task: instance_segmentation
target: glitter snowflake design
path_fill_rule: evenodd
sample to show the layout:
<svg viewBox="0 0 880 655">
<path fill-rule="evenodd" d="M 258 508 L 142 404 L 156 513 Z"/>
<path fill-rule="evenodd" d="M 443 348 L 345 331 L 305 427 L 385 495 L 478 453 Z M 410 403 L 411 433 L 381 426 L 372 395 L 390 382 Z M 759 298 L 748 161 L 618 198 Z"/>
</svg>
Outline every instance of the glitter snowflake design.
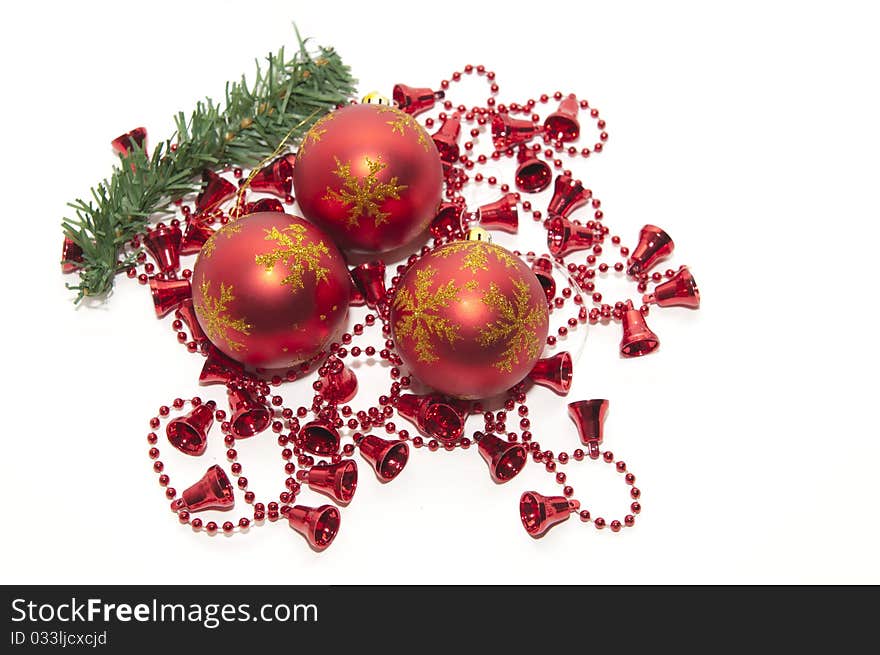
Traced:
<svg viewBox="0 0 880 655">
<path fill-rule="evenodd" d="M 233 318 L 228 315 L 228 306 L 235 298 L 232 285 L 220 284 L 219 296 L 213 297 L 210 292 L 211 282 L 204 277 L 200 285 L 202 300 L 195 305 L 199 315 L 199 321 L 209 339 L 214 343 L 223 339 L 231 350 L 237 352 L 243 348 L 243 344 L 230 338 L 228 333 L 230 330 L 246 336 L 250 335 L 250 331 L 253 326 L 247 323 L 246 318 Z"/>
<path fill-rule="evenodd" d="M 514 290 L 513 302 L 500 291 L 494 281 L 482 299 L 485 304 L 499 312 L 500 318 L 486 325 L 478 334 L 478 343 L 485 348 L 499 342 L 506 342 L 507 346 L 494 366 L 503 372 L 511 372 L 513 366 L 519 362 L 521 353 L 525 352 L 528 358 L 540 356 L 541 340 L 538 336 L 537 329 L 542 321 L 542 307 L 539 303 L 531 304 L 528 286 L 523 280 L 513 280 Z"/>
<path fill-rule="evenodd" d="M 464 253 L 461 269 L 469 269 L 474 275 L 480 270 L 488 270 L 488 255 L 492 255 L 507 268 L 515 268 L 518 260 L 506 250 L 493 244 L 482 241 L 465 241 L 452 242 L 434 252 L 435 256 L 446 258 L 453 254 Z"/>
<path fill-rule="evenodd" d="M 411 130 L 416 134 L 418 141 L 427 152 L 429 149 L 429 140 L 426 132 L 413 116 L 402 111 L 394 107 L 386 106 L 381 106 L 380 113 L 390 113 L 395 117 L 386 123 L 390 125 L 393 132 L 402 136 L 405 135 L 407 129 Z"/>
<path fill-rule="evenodd" d="M 306 227 L 298 224 L 292 224 L 279 231 L 275 226 L 266 230 L 266 241 L 274 241 L 278 247 L 268 253 L 256 255 L 255 260 L 257 264 L 263 266 L 270 272 L 278 262 L 285 262 L 291 272 L 281 280 L 281 284 L 290 286 L 292 291 L 304 288 L 303 274 L 306 270 L 310 270 L 314 273 L 317 282 L 327 281 L 329 270 L 320 265 L 322 257 L 329 255 L 328 247 L 321 241 L 307 241 L 306 236 Z"/>
<path fill-rule="evenodd" d="M 438 360 L 433 344 L 433 335 L 452 345 L 459 337 L 459 327 L 441 314 L 452 303 L 458 301 L 461 288 L 453 280 L 432 290 L 436 269 L 427 266 L 417 271 L 413 294 L 404 286 L 398 290 L 393 303 L 394 308 L 401 311 L 401 316 L 395 325 L 396 335 L 400 338 L 409 338 L 415 345 L 414 349 L 419 361 L 431 363 Z M 472 291 L 478 284 L 472 280 L 463 287 Z"/>
<path fill-rule="evenodd" d="M 336 162 L 335 175 L 343 181 L 343 187 L 339 191 L 328 188 L 323 199 L 336 201 L 350 208 L 346 228 L 351 229 L 357 227 L 362 216 L 373 219 L 376 227 L 388 221 L 389 212 L 380 211 L 380 203 L 387 199 L 400 199 L 400 191 L 407 189 L 407 185 L 399 185 L 397 176 L 393 177 L 387 182 L 380 182 L 376 176 L 388 166 L 379 159 L 373 160 L 365 157 L 369 173 L 366 178 L 358 178 L 351 173 L 351 163 L 341 163 L 338 158 L 334 158 Z"/>
<path fill-rule="evenodd" d="M 199 253 L 200 257 L 209 258 L 213 255 L 216 247 L 216 241 L 221 234 L 230 239 L 241 231 L 242 225 L 236 221 L 227 224 L 210 236 L 203 245 Z"/>
<path fill-rule="evenodd" d="M 335 113 L 331 112 L 326 114 L 317 121 L 314 124 L 304 136 L 298 150 L 297 156 L 300 157 L 304 155 L 307 147 L 319 142 L 327 131 L 326 124 L 335 118 Z"/>
</svg>

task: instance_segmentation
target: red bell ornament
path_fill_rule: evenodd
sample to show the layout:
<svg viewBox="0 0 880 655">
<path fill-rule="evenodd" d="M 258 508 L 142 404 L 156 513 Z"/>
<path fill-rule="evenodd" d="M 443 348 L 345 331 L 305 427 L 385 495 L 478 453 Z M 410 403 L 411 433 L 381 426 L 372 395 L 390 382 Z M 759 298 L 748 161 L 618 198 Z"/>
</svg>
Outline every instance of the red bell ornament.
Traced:
<svg viewBox="0 0 880 655">
<path fill-rule="evenodd" d="M 548 228 L 547 237 L 548 248 L 553 256 L 559 258 L 574 252 L 591 248 L 599 240 L 594 229 L 580 225 L 561 217 L 551 218 Z"/>
<path fill-rule="evenodd" d="M 244 372 L 244 367 L 238 362 L 228 357 L 212 345 L 208 345 L 207 352 L 207 356 L 199 377 L 199 384 L 203 386 L 213 384 L 227 384 L 236 380 L 242 376 Z"/>
<path fill-rule="evenodd" d="M 356 490 L 358 478 L 358 469 L 355 460 L 346 459 L 336 464 L 312 466 L 309 470 L 298 470 L 296 476 L 298 480 L 307 484 L 311 490 L 330 496 L 338 503 L 347 504 L 352 500 Z"/>
<path fill-rule="evenodd" d="M 218 229 L 202 248 L 192 273 L 194 306 L 199 322 L 211 343 L 226 355 L 247 366 L 268 369 L 288 368 L 311 359 L 341 333 L 346 319 L 351 284 L 344 259 L 328 237 L 302 218 L 276 212 L 262 212 L 237 219 Z"/>
<path fill-rule="evenodd" d="M 252 191 L 269 193 L 284 198 L 290 194 L 292 186 L 293 167 L 285 156 L 281 156 L 263 168 L 252 177 L 248 186 Z"/>
<path fill-rule="evenodd" d="M 478 451 L 486 463 L 493 481 L 500 484 L 509 481 L 519 473 L 525 465 L 527 460 L 527 453 L 525 447 L 518 443 L 511 443 L 492 434 L 485 434 L 478 442 Z"/>
<path fill-rule="evenodd" d="M 437 239 L 452 237 L 462 232 L 464 212 L 462 206 L 454 203 L 441 203 L 435 216 L 430 225 L 430 231 L 433 237 Z"/>
<path fill-rule="evenodd" d="M 177 449 L 187 455 L 198 456 L 204 454 L 207 446 L 207 435 L 214 422 L 214 411 L 216 406 L 213 400 L 193 408 L 188 414 L 173 419 L 166 425 L 166 434 L 171 444 Z"/>
<path fill-rule="evenodd" d="M 445 395 L 465 399 L 486 398 L 505 391 L 524 379 L 540 356 L 548 332 L 549 318 L 545 293 L 535 276 L 523 261 L 502 247 L 484 240 L 464 240 L 443 244 L 411 265 L 402 276 L 392 300 L 390 319 L 395 346 L 406 367 L 424 384 Z"/>
<path fill-rule="evenodd" d="M 349 307 L 358 307 L 366 305 L 366 299 L 356 284 L 351 274 L 352 270 L 349 270 L 350 294 Z"/>
<path fill-rule="evenodd" d="M 645 225 L 640 232 L 639 241 L 628 260 L 627 274 L 632 276 L 649 271 L 657 262 L 671 254 L 674 248 L 674 243 L 667 233 L 660 228 L 653 225 Z"/>
<path fill-rule="evenodd" d="M 493 143 L 496 150 L 501 151 L 516 145 L 528 142 L 538 134 L 542 129 L 540 125 L 531 121 L 511 118 L 508 114 L 496 114 L 492 117 L 491 128 Z"/>
<path fill-rule="evenodd" d="M 358 444 L 361 454 L 374 470 L 382 482 L 387 482 L 394 479 L 403 469 L 408 461 L 409 451 L 408 445 L 404 442 L 386 440 L 373 435 L 366 435 Z"/>
<path fill-rule="evenodd" d="M 143 238 L 144 246 L 156 262 L 161 272 L 167 273 L 177 270 L 180 265 L 180 250 L 182 235 L 180 228 L 176 226 L 161 224 L 154 229 L 147 231 Z"/>
<path fill-rule="evenodd" d="M 544 126 L 546 134 L 553 139 L 565 142 L 575 141 L 578 137 L 580 132 L 580 127 L 577 117 L 579 107 L 577 99 L 574 94 L 570 94 L 562 100 L 557 111 L 551 114 L 545 119 Z"/>
<path fill-rule="evenodd" d="M 185 510 L 191 512 L 213 509 L 220 510 L 231 509 L 234 505 L 234 498 L 233 487 L 223 469 L 218 465 L 212 465 L 201 479 L 183 492 L 180 498 L 172 501 L 171 508 L 176 511 Z"/>
<path fill-rule="evenodd" d="M 550 166 L 531 149 L 521 145 L 517 155 L 518 166 L 515 173 L 515 184 L 519 190 L 529 193 L 537 193 L 547 188 L 551 182 L 552 176 Z"/>
<path fill-rule="evenodd" d="M 65 274 L 72 273 L 81 268 L 84 258 L 82 249 L 69 237 L 65 236 L 63 244 L 61 260 L 62 272 Z"/>
<path fill-rule="evenodd" d="M 515 234 L 518 230 L 518 211 L 517 206 L 518 194 L 509 191 L 497 201 L 480 206 L 473 216 L 482 228 L 489 230 L 493 229 Z"/>
<path fill-rule="evenodd" d="M 113 150 L 123 157 L 127 156 L 136 146 L 145 151 L 146 149 L 147 130 L 143 127 L 138 127 L 113 139 L 111 143 Z"/>
<path fill-rule="evenodd" d="M 456 113 L 444 120 L 439 130 L 432 135 L 432 139 L 440 155 L 441 161 L 445 164 L 452 165 L 458 162 L 459 155 L 460 151 L 458 141 L 461 130 L 461 123 L 459 115 Z"/>
<path fill-rule="evenodd" d="M 647 325 L 644 317 L 639 309 L 634 308 L 632 301 L 628 300 L 622 317 L 623 335 L 620 345 L 620 352 L 623 357 L 638 357 L 651 353 L 659 347 L 659 338 L 650 329 Z"/>
<path fill-rule="evenodd" d="M 441 396 L 434 394 L 423 396 L 419 396 L 412 394 L 403 394 L 400 398 L 396 407 L 398 414 L 412 423 L 426 436 L 437 439 L 446 443 L 453 443 L 463 436 L 467 413 L 453 401 L 448 401 Z"/>
<path fill-rule="evenodd" d="M 199 343 L 206 340 L 207 338 L 199 323 L 195 313 L 194 305 L 191 298 L 186 298 L 176 310 L 176 317 L 183 321 L 189 330 L 191 340 Z"/>
<path fill-rule="evenodd" d="M 551 357 L 538 360 L 528 377 L 535 383 L 549 388 L 561 395 L 566 395 L 571 387 L 573 372 L 573 361 L 569 352 L 563 351 Z"/>
<path fill-rule="evenodd" d="M 687 266 L 682 266 L 672 278 L 656 287 L 652 293 L 643 296 L 643 303 L 648 304 L 656 304 L 661 307 L 680 306 L 698 310 L 700 303 L 700 295 L 696 282 Z"/>
<path fill-rule="evenodd" d="M 202 177 L 203 186 L 196 200 L 196 208 L 198 213 L 203 213 L 208 210 L 213 209 L 223 202 L 233 197 L 236 193 L 237 189 L 235 185 L 210 170 L 204 170 Z"/>
<path fill-rule="evenodd" d="M 599 459 L 599 446 L 603 440 L 603 426 L 609 403 L 607 399 L 592 399 L 573 402 L 568 405 L 568 412 L 569 416 L 576 426 L 582 444 L 587 447 L 589 456 L 593 459 Z"/>
<path fill-rule="evenodd" d="M 318 552 L 327 548 L 335 538 L 338 532 L 340 524 L 340 514 L 337 508 L 330 505 L 323 505 L 316 508 L 301 505 L 297 505 L 290 508 L 286 515 L 290 527 L 304 536 L 311 547 Z"/>
<path fill-rule="evenodd" d="M 332 455 L 338 452 L 340 447 L 340 436 L 338 432 L 332 425 L 321 420 L 316 420 L 307 423 L 301 427 L 296 442 L 303 450 L 312 454 L 319 455 Z"/>
<path fill-rule="evenodd" d="M 555 297 L 556 285 L 553 273 L 553 262 L 547 257 L 540 257 L 535 260 L 532 265 L 532 270 L 544 291 L 549 303 Z"/>
<path fill-rule="evenodd" d="M 534 538 L 542 537 L 551 527 L 568 519 L 572 512 L 576 512 L 580 506 L 578 500 L 570 500 L 562 496 L 545 496 L 533 491 L 522 493 L 520 501 L 520 516 L 523 525 L 528 534 Z"/>
<path fill-rule="evenodd" d="M 547 214 L 551 216 L 566 217 L 577 208 L 587 203 L 592 197 L 592 190 L 584 188 L 581 180 L 574 180 L 569 174 L 559 174 L 556 179 L 554 185 L 554 193 L 548 205 Z"/>
<path fill-rule="evenodd" d="M 208 239 L 214 234 L 215 230 L 208 225 L 204 218 L 200 215 L 194 215 L 188 221 L 187 226 L 184 232 L 179 251 L 181 255 L 186 255 L 197 254 Z"/>
<path fill-rule="evenodd" d="M 246 438 L 251 437 L 263 431 L 269 426 L 272 416 L 272 411 L 253 394 L 244 388 L 230 387 L 227 392 L 231 413 L 230 423 L 233 435 L 237 438 Z"/>
<path fill-rule="evenodd" d="M 385 279 L 386 266 L 383 260 L 378 260 L 361 264 L 349 271 L 357 287 L 363 295 L 368 306 L 374 308 L 384 300 L 386 294 Z"/>
<path fill-rule="evenodd" d="M 434 91 L 429 88 L 424 88 L 412 87 L 402 84 L 397 84 L 393 87 L 392 96 L 394 101 L 399 109 L 411 115 L 416 115 L 432 108 L 437 100 L 442 100 L 445 96 L 444 90 Z"/>
<path fill-rule="evenodd" d="M 248 214 L 263 212 L 275 212 L 284 213 L 285 209 L 281 202 L 275 198 L 264 198 L 252 203 L 247 203 L 245 206 L 245 213 Z"/>
<path fill-rule="evenodd" d="M 155 277 L 151 277 L 149 281 L 154 307 L 157 317 L 161 318 L 179 306 L 186 300 L 192 298 L 192 292 L 189 280 L 184 279 L 180 280 L 160 280 Z"/>
<path fill-rule="evenodd" d="M 320 378 L 322 383 L 321 394 L 325 400 L 340 405 L 348 402 L 356 395 L 358 387 L 357 377 L 350 367 L 345 366 L 341 361 L 337 360 L 341 369 L 335 372 L 331 372 Z"/>
</svg>

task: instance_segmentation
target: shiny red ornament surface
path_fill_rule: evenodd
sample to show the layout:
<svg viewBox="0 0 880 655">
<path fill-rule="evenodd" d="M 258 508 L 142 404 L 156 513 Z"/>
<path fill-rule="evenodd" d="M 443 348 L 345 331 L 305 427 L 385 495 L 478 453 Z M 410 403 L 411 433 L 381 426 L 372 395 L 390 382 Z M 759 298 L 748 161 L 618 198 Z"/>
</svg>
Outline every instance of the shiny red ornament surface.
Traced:
<svg viewBox="0 0 880 655">
<path fill-rule="evenodd" d="M 316 465 L 307 470 L 297 471 L 297 480 L 307 483 L 311 490 L 328 495 L 341 504 L 346 504 L 351 501 L 356 491 L 358 479 L 358 470 L 356 462 L 350 458 L 336 464 L 322 465 Z"/>
<path fill-rule="evenodd" d="M 548 301 L 552 301 L 556 293 L 556 285 L 553 273 L 553 262 L 547 257 L 540 257 L 535 260 L 532 265 L 532 270 L 544 291 Z"/>
<path fill-rule="evenodd" d="M 545 119 L 544 124 L 546 134 L 552 138 L 565 142 L 573 141 L 577 139 L 580 133 L 580 126 L 577 119 L 578 107 L 578 102 L 575 94 L 569 94 L 566 98 L 562 100 L 557 111 L 551 114 Z"/>
<path fill-rule="evenodd" d="M 449 165 L 453 165 L 458 162 L 460 150 L 458 143 L 459 136 L 461 131 L 461 121 L 458 114 L 454 114 L 444 120 L 439 130 L 433 134 L 431 138 L 437 148 L 443 163 Z"/>
<path fill-rule="evenodd" d="M 363 296 L 366 304 L 370 307 L 375 307 L 384 299 L 386 294 L 385 277 L 386 266 L 383 260 L 378 260 L 361 264 L 350 270 L 351 276 L 356 286 Z"/>
<path fill-rule="evenodd" d="M 299 505 L 290 508 L 286 516 L 290 527 L 302 534 L 313 549 L 319 551 L 326 549 L 336 537 L 340 526 L 341 518 L 338 509 L 330 505 L 325 505 L 315 508 Z"/>
<path fill-rule="evenodd" d="M 352 369 L 342 364 L 341 361 L 337 360 L 339 369 L 338 371 L 333 371 L 320 378 L 322 383 L 321 394 L 328 401 L 341 405 L 348 402 L 353 399 L 357 392 L 358 387 L 358 383 L 356 375 Z"/>
<path fill-rule="evenodd" d="M 437 91 L 427 88 L 412 87 L 402 84 L 397 84 L 393 87 L 392 96 L 394 101 L 399 109 L 409 114 L 415 115 L 431 109 L 437 100 L 442 100 L 445 96 L 445 92 L 441 90 Z"/>
<path fill-rule="evenodd" d="M 182 232 L 178 226 L 161 224 L 154 229 L 147 231 L 143 238 L 144 246 L 156 262 L 160 271 L 166 273 L 178 269 L 180 264 L 180 249 L 182 237 Z"/>
<path fill-rule="evenodd" d="M 328 237 L 315 227 L 299 217 L 273 212 L 264 212 L 243 217 L 222 227 L 204 244 L 193 270 L 192 281 L 194 305 L 199 322 L 211 343 L 226 355 L 244 364 L 269 369 L 295 365 L 313 357 L 339 333 L 344 323 L 348 306 L 350 286 L 349 275 L 341 255 Z"/>
<path fill-rule="evenodd" d="M 252 393 L 244 388 L 231 387 L 226 391 L 231 411 L 230 423 L 232 432 L 237 438 L 246 438 L 251 437 L 263 431 L 269 426 L 272 416 L 271 410 Z"/>
<path fill-rule="evenodd" d="M 326 231 L 342 249 L 369 252 L 386 251 L 411 242 L 427 228 L 439 207 L 443 183 L 443 173 L 439 153 L 431 138 L 412 116 L 394 107 L 371 104 L 348 105 L 327 115 L 316 123 L 304 137 L 298 153 L 293 173 L 295 195 L 305 217 Z"/>
<path fill-rule="evenodd" d="M 520 515 L 522 523 L 528 534 L 535 538 L 541 537 L 553 526 L 568 519 L 572 513 L 578 510 L 580 506 L 578 501 L 568 499 L 562 496 L 544 496 L 536 492 L 530 491 L 522 494 L 520 501 Z"/>
<path fill-rule="evenodd" d="M 441 203 L 435 216 L 432 220 L 430 227 L 431 234 L 436 238 L 448 238 L 462 231 L 463 208 L 459 205 L 454 203 Z"/>
<path fill-rule="evenodd" d="M 547 232 L 547 245 L 550 252 L 554 257 L 562 257 L 573 252 L 590 248 L 599 241 L 596 231 L 591 228 L 579 225 L 564 218 L 557 217 L 550 220 Z"/>
<path fill-rule="evenodd" d="M 162 317 L 179 306 L 186 300 L 192 297 L 192 292 L 190 283 L 187 279 L 177 280 L 160 280 L 153 276 L 149 281 L 154 307 L 157 317 Z"/>
<path fill-rule="evenodd" d="M 549 388 L 561 395 L 566 395 L 571 387 L 573 375 L 573 361 L 569 352 L 563 351 L 551 357 L 538 360 L 529 375 L 529 379 L 535 383 Z"/>
<path fill-rule="evenodd" d="M 188 455 L 197 456 L 201 455 L 205 452 L 207 445 L 207 434 L 214 422 L 214 414 L 215 404 L 207 403 L 193 408 L 189 413 L 171 420 L 166 427 L 166 434 L 171 444 L 180 451 Z"/>
<path fill-rule="evenodd" d="M 373 435 L 366 435 L 358 445 L 362 457 L 369 463 L 381 481 L 386 482 L 393 480 L 403 469 L 408 461 L 409 453 L 409 448 L 406 442 L 386 440 Z"/>
<path fill-rule="evenodd" d="M 609 404 L 608 399 L 591 399 L 573 402 L 568 405 L 568 412 L 569 416 L 576 426 L 581 441 L 588 449 L 588 453 L 592 459 L 599 459 L 599 446 L 603 441 L 603 427 Z"/>
<path fill-rule="evenodd" d="M 521 443 L 511 443 L 492 434 L 486 434 L 478 441 L 478 451 L 488 466 L 491 478 L 498 484 L 509 481 L 521 471 L 527 462 L 527 451 Z"/>
<path fill-rule="evenodd" d="M 210 227 L 202 216 L 198 214 L 189 218 L 182 240 L 180 247 L 180 254 L 184 255 L 197 254 L 201 248 L 214 232 L 214 228 Z"/>
<path fill-rule="evenodd" d="M 337 430 L 330 424 L 321 420 L 316 420 L 305 424 L 301 428 L 298 436 L 295 440 L 295 443 L 306 452 L 318 455 L 331 455 L 337 453 L 340 447 L 340 436 Z"/>
<path fill-rule="evenodd" d="M 237 190 L 236 186 L 224 178 L 210 170 L 204 170 L 202 177 L 202 188 L 196 199 L 196 208 L 199 213 L 204 212 L 217 206 L 221 203 L 231 198 L 236 194 Z"/>
<path fill-rule="evenodd" d="M 497 201 L 480 206 L 474 214 L 480 227 L 489 230 L 493 229 L 515 234 L 518 230 L 518 213 L 517 204 L 519 194 L 508 192 Z"/>
<path fill-rule="evenodd" d="M 552 173 L 549 165 L 532 150 L 521 145 L 517 156 L 518 166 L 515 173 L 515 184 L 519 190 L 529 193 L 537 193 L 548 187 L 552 179 Z"/>
<path fill-rule="evenodd" d="M 290 194 L 292 183 L 293 167 L 291 163 L 285 156 L 281 156 L 261 169 L 250 179 L 249 188 L 253 191 L 270 193 L 283 198 Z"/>
<path fill-rule="evenodd" d="M 113 139 L 111 143 L 114 151 L 123 156 L 127 156 L 132 149 L 137 145 L 142 149 L 146 150 L 147 131 L 145 127 L 138 127 Z"/>
<path fill-rule="evenodd" d="M 620 346 L 620 352 L 623 357 L 638 357 L 651 353 L 659 347 L 659 337 L 648 327 L 644 317 L 640 310 L 635 308 L 631 301 L 627 301 L 622 320 L 623 334 Z"/>
<path fill-rule="evenodd" d="M 640 232 L 639 242 L 627 262 L 627 274 L 631 275 L 646 272 L 662 259 L 670 255 L 674 249 L 674 243 L 670 236 L 660 228 L 650 224 L 644 226 Z"/>
<path fill-rule="evenodd" d="M 74 272 L 80 268 L 80 265 L 83 261 L 83 251 L 70 237 L 64 236 L 61 260 L 62 272 L 66 274 Z"/>
<path fill-rule="evenodd" d="M 587 203 L 592 196 L 592 191 L 583 187 L 582 181 L 573 179 L 569 174 L 559 174 L 554 183 L 554 193 L 548 205 L 547 212 L 550 216 L 566 217 L 577 208 Z"/>
<path fill-rule="evenodd" d="M 448 401 L 438 394 L 419 396 L 412 394 L 403 394 L 400 398 L 396 407 L 398 414 L 417 426 L 421 433 L 429 437 L 445 442 L 454 442 L 463 436 L 467 415 L 465 411 L 453 401 Z"/>
<path fill-rule="evenodd" d="M 492 117 L 491 128 L 493 143 L 496 149 L 500 151 L 515 145 L 529 141 L 533 138 L 542 130 L 542 126 L 531 121 L 511 118 L 508 114 L 497 114 Z"/>
<path fill-rule="evenodd" d="M 180 497 L 171 503 L 172 510 L 185 510 L 191 512 L 212 509 L 228 509 L 234 506 L 234 497 L 233 488 L 224 470 L 218 465 L 212 465 L 200 480 L 185 490 Z"/>
<path fill-rule="evenodd" d="M 661 307 L 682 306 L 694 309 L 700 308 L 700 294 L 695 280 L 687 266 L 682 266 L 672 278 L 656 287 L 652 293 L 643 296 L 643 303 L 648 304 L 656 304 Z"/>
<path fill-rule="evenodd" d="M 536 277 L 525 263 L 504 248 L 488 242 L 465 240 L 443 245 L 413 264 L 400 281 L 392 303 L 391 316 L 392 332 L 399 355 L 415 377 L 427 385 L 447 395 L 462 398 L 483 398 L 503 392 L 526 377 L 540 356 L 548 330 L 548 313 L 546 296 Z"/>
<path fill-rule="evenodd" d="M 207 356 L 200 373 L 199 380 L 199 385 L 224 384 L 229 383 L 242 376 L 244 372 L 244 368 L 242 364 L 228 357 L 212 345 L 208 345 Z"/>
</svg>

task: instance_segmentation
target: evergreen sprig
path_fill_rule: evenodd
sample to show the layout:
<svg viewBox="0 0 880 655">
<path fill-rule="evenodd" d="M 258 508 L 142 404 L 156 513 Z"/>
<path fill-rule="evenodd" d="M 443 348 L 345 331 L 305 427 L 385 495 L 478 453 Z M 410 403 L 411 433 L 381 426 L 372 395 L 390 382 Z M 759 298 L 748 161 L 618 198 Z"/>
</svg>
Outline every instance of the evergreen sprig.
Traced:
<svg viewBox="0 0 880 655">
<path fill-rule="evenodd" d="M 228 165 L 252 168 L 277 149 L 287 135 L 294 146 L 316 120 L 339 104 L 347 101 L 356 89 L 349 69 L 332 48 L 320 47 L 313 57 L 297 32 L 299 47 L 293 57 L 287 58 L 283 48 L 276 54 L 268 54 L 266 66 L 257 63 L 256 78 L 251 86 L 244 79 L 226 84 L 225 104 L 222 108 L 209 98 L 198 103 L 188 120 L 182 112 L 175 117 L 176 133 L 169 139 L 157 145 L 151 155 L 136 145 L 114 170 L 111 176 L 92 188 L 90 201 L 79 199 L 68 205 L 75 210 L 76 219 L 63 218 L 63 230 L 83 251 L 79 284 L 66 286 L 78 292 L 76 299 L 106 295 L 112 288 L 115 276 L 134 265 L 137 252 L 131 252 L 120 258 L 124 244 L 143 232 L 152 218 L 173 213 L 170 207 L 173 201 L 197 190 L 202 170 Z"/>
</svg>

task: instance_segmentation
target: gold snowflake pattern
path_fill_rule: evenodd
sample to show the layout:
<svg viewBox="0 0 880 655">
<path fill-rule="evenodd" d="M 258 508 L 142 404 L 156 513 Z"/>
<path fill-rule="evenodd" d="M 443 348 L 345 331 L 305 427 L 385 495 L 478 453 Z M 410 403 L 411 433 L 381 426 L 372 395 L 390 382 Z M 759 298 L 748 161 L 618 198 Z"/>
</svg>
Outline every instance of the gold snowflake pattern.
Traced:
<svg viewBox="0 0 880 655">
<path fill-rule="evenodd" d="M 386 122 L 390 126 L 393 132 L 403 136 L 408 128 L 416 134 L 419 143 L 427 152 L 430 147 L 430 143 L 428 135 L 422 126 L 417 122 L 413 116 L 400 110 L 395 107 L 379 105 L 379 114 L 392 113 L 394 118 Z"/>
<path fill-rule="evenodd" d="M 474 275 L 480 270 L 488 270 L 488 255 L 492 255 L 507 268 L 516 268 L 517 260 L 512 254 L 502 247 L 483 241 L 465 241 L 452 242 L 435 251 L 434 255 L 445 259 L 454 254 L 465 253 L 460 269 L 468 268 Z"/>
<path fill-rule="evenodd" d="M 306 239 L 306 227 L 299 224 L 292 224 L 279 231 L 276 227 L 265 230 L 267 241 L 274 241 L 278 247 L 268 253 L 256 255 L 254 260 L 257 264 L 265 267 L 267 271 L 272 271 L 278 262 L 285 262 L 290 270 L 289 274 L 281 280 L 281 285 L 289 285 L 292 291 L 304 288 L 303 274 L 307 269 L 313 271 L 317 282 L 327 281 L 329 269 L 320 265 L 322 257 L 329 255 L 329 250 L 323 241 L 310 241 Z"/>
<path fill-rule="evenodd" d="M 313 124 L 303 138 L 298 150 L 297 157 L 304 156 L 307 146 L 318 143 L 327 131 L 326 124 L 335 118 L 335 113 L 331 112 L 326 114 Z"/>
<path fill-rule="evenodd" d="M 513 365 L 519 363 L 521 353 L 525 353 L 528 357 L 538 357 L 541 350 L 541 340 L 536 331 L 542 321 L 543 311 L 540 303 L 531 304 L 528 286 L 523 280 L 512 280 L 514 287 L 514 297 L 512 301 L 502 293 L 494 282 L 490 284 L 490 288 L 483 296 L 482 300 L 486 305 L 499 312 L 500 317 L 483 328 L 478 335 L 478 342 L 483 348 L 499 342 L 506 342 L 506 347 L 499 359 L 492 365 L 504 372 L 511 372 Z"/>
<path fill-rule="evenodd" d="M 388 182 L 380 182 L 376 176 L 387 166 L 379 157 L 375 161 L 365 157 L 369 173 L 366 178 L 360 178 L 353 175 L 351 169 L 351 163 L 341 163 L 338 158 L 334 158 L 336 162 L 335 175 L 343 181 L 343 187 L 338 191 L 327 187 L 323 200 L 333 200 L 350 207 L 346 227 L 351 229 L 359 226 L 359 219 L 363 216 L 373 219 L 376 227 L 388 221 L 389 212 L 380 211 L 380 203 L 387 199 L 400 199 L 400 191 L 407 189 L 407 185 L 399 185 L 397 176 L 392 177 Z"/>
<path fill-rule="evenodd" d="M 233 235 L 238 234 L 241 230 L 242 226 L 237 221 L 228 223 L 210 236 L 202 246 L 199 255 L 200 257 L 209 258 L 213 255 L 216 247 L 216 242 L 218 235 L 223 234 L 227 239 L 231 239 Z"/>
<path fill-rule="evenodd" d="M 393 301 L 393 307 L 402 313 L 394 327 L 397 337 L 409 339 L 416 345 L 414 349 L 419 361 L 431 363 L 438 360 L 433 344 L 432 335 L 452 345 L 459 337 L 459 327 L 444 316 L 442 310 L 458 300 L 462 289 L 452 280 L 432 290 L 436 269 L 428 266 L 417 271 L 413 294 L 405 285 L 399 289 Z M 465 285 L 464 289 L 473 290 L 477 285 L 476 281 L 472 280 Z"/>
<path fill-rule="evenodd" d="M 220 282 L 219 296 L 215 297 L 210 294 L 211 281 L 203 277 L 200 287 L 202 298 L 195 306 L 199 314 L 200 321 L 205 333 L 211 341 L 215 343 L 219 340 L 224 340 L 230 349 L 237 352 L 243 348 L 243 344 L 232 339 L 228 334 L 229 330 L 248 336 L 253 326 L 247 322 L 245 318 L 233 318 L 228 315 L 228 306 L 235 298 L 232 285 L 226 285 Z"/>
</svg>

